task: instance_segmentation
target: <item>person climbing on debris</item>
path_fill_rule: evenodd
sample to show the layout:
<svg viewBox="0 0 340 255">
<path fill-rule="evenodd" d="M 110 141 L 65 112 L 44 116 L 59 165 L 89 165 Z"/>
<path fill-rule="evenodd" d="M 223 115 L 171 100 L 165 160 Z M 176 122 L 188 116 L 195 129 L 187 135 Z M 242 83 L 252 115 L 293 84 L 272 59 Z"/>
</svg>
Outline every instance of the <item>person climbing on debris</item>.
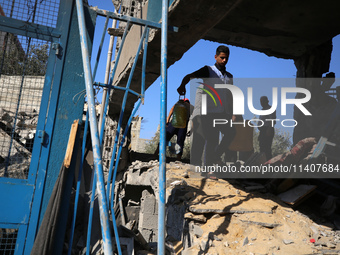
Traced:
<svg viewBox="0 0 340 255">
<path fill-rule="evenodd" d="M 184 104 L 187 109 L 187 113 L 186 124 L 184 128 L 178 128 L 174 127 L 171 121 L 174 113 L 174 111 L 176 104 L 171 108 L 168 116 L 166 122 L 166 144 L 168 144 L 172 137 L 175 135 L 177 136 L 177 140 L 174 151 L 177 156 L 177 160 L 181 160 L 183 153 L 184 144 L 186 136 L 187 136 L 188 124 L 190 117 L 190 116 L 193 111 L 193 107 L 190 103 L 189 99 L 185 98 L 184 97 L 183 103 L 184 101 Z M 154 155 L 158 155 L 159 153 L 159 144 L 158 146 L 154 154 Z"/>
<path fill-rule="evenodd" d="M 262 115 L 258 118 L 263 121 L 264 125 L 258 128 L 260 132 L 258 139 L 260 148 L 260 152 L 264 152 L 266 156 L 266 159 L 269 160 L 272 158 L 272 152 L 271 148 L 274 136 L 275 131 L 274 130 L 274 126 L 276 122 L 277 121 L 264 121 L 267 119 L 276 119 L 276 111 L 274 111 L 274 112 L 268 115 Z M 267 110 L 271 108 L 269 104 L 269 100 L 268 100 L 267 96 L 262 96 L 260 99 L 261 107 L 262 105 L 262 110 Z"/>
<path fill-rule="evenodd" d="M 203 81 L 196 91 L 195 105 L 193 113 L 191 117 L 192 121 L 192 129 L 193 133 L 191 143 L 191 164 L 197 165 L 201 165 L 202 161 L 204 165 L 211 165 L 217 163 L 221 163 L 221 155 L 226 152 L 235 135 L 235 129 L 229 125 L 219 125 L 213 128 L 213 119 L 232 119 L 232 97 L 230 91 L 227 89 L 221 89 L 215 88 L 215 84 L 232 84 L 232 74 L 226 71 L 226 65 L 229 59 L 230 51 L 227 46 L 221 45 L 216 50 L 215 59 L 216 61 L 214 65 L 210 66 L 205 66 L 200 69 L 185 76 L 177 90 L 180 95 L 185 95 L 186 91 L 185 85 L 193 78 L 202 78 Z M 221 103 L 216 106 L 210 97 L 206 97 L 207 106 L 207 110 L 206 114 L 202 114 L 202 99 L 207 90 L 210 90 L 219 95 Z M 219 141 L 222 133 L 223 137 L 220 143 Z"/>
</svg>

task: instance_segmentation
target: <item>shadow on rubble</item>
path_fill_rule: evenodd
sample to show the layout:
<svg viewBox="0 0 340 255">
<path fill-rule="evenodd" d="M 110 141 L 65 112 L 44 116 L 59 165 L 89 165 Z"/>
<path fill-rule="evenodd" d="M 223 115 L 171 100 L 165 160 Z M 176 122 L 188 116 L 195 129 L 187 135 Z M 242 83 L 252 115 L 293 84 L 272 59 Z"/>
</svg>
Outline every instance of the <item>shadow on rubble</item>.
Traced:
<svg viewBox="0 0 340 255">
<path fill-rule="evenodd" d="M 208 248 L 212 241 L 217 239 L 220 234 L 224 235 L 228 234 L 228 229 L 232 215 L 236 213 L 240 214 L 252 212 L 246 209 L 251 207 L 246 206 L 251 200 L 262 199 L 273 202 L 270 211 L 263 213 L 270 213 L 276 209 L 277 204 L 285 208 L 293 208 L 311 219 L 318 224 L 328 226 L 337 230 L 338 201 L 334 194 L 338 194 L 340 190 L 335 180 L 285 179 L 213 179 L 209 176 L 196 173 L 190 172 L 190 177 L 177 176 L 172 178 L 170 174 L 167 177 L 167 187 L 171 189 L 166 206 L 167 210 L 166 214 L 167 242 L 167 246 L 168 250 L 173 252 L 179 249 L 178 245 L 185 249 L 190 247 L 199 242 L 200 249 L 199 254 L 203 254 Z M 310 186 L 317 185 L 316 189 L 306 195 L 301 196 L 296 203 L 290 204 L 284 203 L 278 195 L 277 188 L 280 187 L 282 193 L 300 185 L 305 186 Z M 243 196 L 237 196 L 234 194 L 213 194 L 208 191 L 215 185 L 223 185 L 228 186 L 232 186 L 234 190 L 241 192 Z M 208 233 L 201 228 L 208 220 L 213 218 L 220 218 L 218 225 Z M 173 159 L 167 158 L 167 163 L 170 163 L 170 168 L 179 169 L 186 165 Z M 156 159 L 151 155 L 145 155 L 139 154 L 136 158 L 144 162 Z M 187 184 L 187 180 L 192 179 L 193 177 L 200 181 L 195 186 Z M 265 223 L 263 227 L 272 228 L 275 226 Z M 155 215 L 149 215 L 156 220 Z M 208 207 L 197 206 L 195 206 L 200 204 Z M 214 208 L 215 204 L 219 207 Z"/>
<path fill-rule="evenodd" d="M 166 230 L 167 234 L 166 241 L 167 254 L 177 254 L 181 251 L 198 244 L 199 248 L 196 254 L 205 254 L 214 240 L 219 241 L 219 236 L 230 234 L 230 224 L 233 214 L 244 214 L 252 211 L 245 205 L 255 199 L 263 199 L 274 202 L 283 207 L 289 208 L 293 207 L 281 201 L 275 192 L 271 192 L 266 185 L 269 179 L 241 179 L 213 179 L 203 176 L 193 174 L 189 172 L 189 176 L 173 176 L 169 173 L 167 180 L 168 196 L 166 206 Z M 158 230 L 158 199 L 157 182 L 154 182 L 158 168 L 158 159 L 149 154 L 132 153 L 127 175 L 122 175 L 122 181 L 117 183 L 115 212 L 118 225 L 120 225 L 119 234 L 123 242 L 122 247 L 126 249 L 134 247 L 135 252 L 142 251 L 156 253 Z M 319 211 L 326 197 L 319 193 L 320 189 L 316 189 L 306 197 L 292 208 L 298 210 L 321 225 L 328 225 L 329 216 L 323 218 Z M 324 179 L 325 194 L 340 194 L 335 184 Z M 168 171 L 184 168 L 190 166 L 181 162 L 176 162 L 176 159 L 166 158 L 170 166 Z M 203 227 L 207 221 L 216 218 L 217 225 L 209 231 Z M 326 208 L 336 208 L 337 199 L 329 199 L 327 206 L 322 210 L 328 212 L 332 210 Z M 230 187 L 234 192 L 211 192 L 211 188 L 225 188 Z M 293 186 L 304 184 L 313 185 L 312 180 L 297 180 Z M 100 240 L 100 228 L 91 234 L 95 240 Z M 274 184 L 278 186 L 285 180 L 280 178 Z M 94 219 L 99 223 L 94 225 L 100 226 L 98 215 Z M 275 205 L 268 209 L 275 211 Z M 85 183 L 86 191 L 90 188 Z M 271 228 L 274 226 L 266 225 L 264 227 Z M 86 163 L 92 166 L 92 161 Z M 318 187 L 321 187 L 319 179 Z M 149 253 L 136 253 L 140 254 L 151 254 Z M 335 189 L 330 190 L 333 185 Z M 263 213 L 270 213 L 269 210 Z M 337 214 L 337 209 L 333 210 Z"/>
<path fill-rule="evenodd" d="M 230 223 L 231 217 L 233 213 L 251 213 L 252 211 L 247 209 L 247 206 L 241 207 L 249 201 L 256 198 L 261 198 L 272 199 L 282 204 L 282 206 L 287 206 L 273 197 L 257 192 L 250 192 L 245 195 L 239 196 L 236 194 L 223 195 L 215 194 L 208 194 L 203 190 L 218 184 L 226 186 L 230 184 L 234 187 L 236 191 L 245 190 L 241 184 L 236 180 L 231 180 L 227 182 L 223 180 L 214 180 L 207 178 L 200 178 L 200 186 L 195 186 L 186 185 L 185 181 L 178 182 L 172 189 L 166 206 L 167 208 L 166 220 L 167 224 L 167 240 L 168 247 L 173 247 L 170 250 L 174 251 L 176 246 L 172 240 L 182 241 L 182 248 L 186 249 L 193 246 L 198 243 L 200 249 L 197 254 L 205 254 L 211 244 L 214 240 L 220 241 L 218 236 L 228 234 L 228 228 Z M 213 218 L 221 218 L 223 222 L 219 221 L 219 225 L 212 231 L 205 231 L 201 228 L 206 222 Z M 222 204 L 226 201 L 229 201 L 225 204 Z M 272 210 L 276 210 L 273 206 Z M 263 213 L 271 213 L 266 211 Z"/>
<path fill-rule="evenodd" d="M 276 210 L 278 206 L 297 211 L 309 218 L 319 225 L 327 227 L 334 230 L 340 229 L 339 205 L 339 201 L 335 194 L 339 194 L 340 190 L 339 180 L 335 179 L 297 179 L 293 180 L 285 179 L 218 179 L 212 179 L 200 176 L 200 184 L 194 187 L 187 185 L 181 181 L 172 190 L 167 203 L 167 228 L 168 240 L 182 240 L 182 248 L 186 249 L 198 244 L 200 249 L 197 254 L 205 254 L 214 240 L 220 241 L 218 236 L 229 234 L 228 229 L 231 220 L 232 214 L 236 213 L 241 214 L 255 212 L 270 214 Z M 277 189 L 269 189 L 268 182 L 281 188 L 281 192 L 288 191 L 293 187 L 305 187 L 316 186 L 313 190 L 307 194 L 300 195 L 295 203 L 290 203 L 284 202 L 282 197 L 278 196 Z M 274 206 L 271 207 L 269 211 L 253 211 L 247 210 L 246 203 L 256 198 L 268 201 L 272 201 Z M 223 184 L 230 185 L 238 192 L 244 194 L 240 196 L 233 194 L 226 195 L 212 194 L 207 194 L 209 189 L 218 184 Z M 219 225 L 215 226 L 211 231 L 204 230 L 200 227 L 213 218 L 220 218 Z M 270 228 L 274 228 L 276 224 L 271 224 L 264 222 L 263 227 Z"/>
</svg>

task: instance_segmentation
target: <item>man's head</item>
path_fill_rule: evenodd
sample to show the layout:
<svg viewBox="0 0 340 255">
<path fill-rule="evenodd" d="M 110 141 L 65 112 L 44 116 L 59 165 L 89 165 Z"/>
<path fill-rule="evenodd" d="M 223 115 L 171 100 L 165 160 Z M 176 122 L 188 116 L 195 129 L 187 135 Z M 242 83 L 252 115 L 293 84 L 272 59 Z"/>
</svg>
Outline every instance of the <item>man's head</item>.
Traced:
<svg viewBox="0 0 340 255">
<path fill-rule="evenodd" d="M 262 107 L 268 106 L 269 105 L 269 101 L 267 97 L 268 96 L 262 96 L 260 99 L 260 103 Z"/>
<path fill-rule="evenodd" d="M 229 48 L 227 46 L 221 45 L 216 49 L 216 53 L 215 57 L 216 63 L 222 67 L 224 67 L 227 63 L 229 58 L 230 52 Z"/>
</svg>

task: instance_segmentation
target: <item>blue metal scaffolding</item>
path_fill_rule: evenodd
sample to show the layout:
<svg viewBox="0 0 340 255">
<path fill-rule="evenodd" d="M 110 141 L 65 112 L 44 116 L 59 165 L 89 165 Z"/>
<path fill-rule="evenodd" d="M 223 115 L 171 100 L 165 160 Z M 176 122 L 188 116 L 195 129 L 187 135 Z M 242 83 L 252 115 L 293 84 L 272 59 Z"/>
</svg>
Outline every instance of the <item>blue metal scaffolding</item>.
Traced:
<svg viewBox="0 0 340 255">
<path fill-rule="evenodd" d="M 168 0 L 163 0 L 162 5 L 162 24 L 127 16 L 104 10 L 96 9 L 96 14 L 107 17 L 104 27 L 105 32 L 109 18 L 118 20 L 127 23 L 125 29 L 115 61 L 112 71 L 109 83 L 105 84 L 93 81 L 97 67 L 103 42 L 102 38 L 97 58 L 93 74 L 92 75 L 90 63 L 89 50 L 87 43 L 85 21 L 83 9 L 84 9 L 82 0 L 76 0 L 83 64 L 88 106 L 88 113 L 85 127 L 87 128 L 89 122 L 93 152 L 95 172 L 91 201 L 91 208 L 88 228 L 87 251 L 88 255 L 90 251 L 90 246 L 91 230 L 94 195 L 97 189 L 99 200 L 99 207 L 104 250 L 104 254 L 113 254 L 113 248 L 110 230 L 110 211 L 111 213 L 115 239 L 118 254 L 122 254 L 116 221 L 114 211 L 114 197 L 115 183 L 122 147 L 130 125 L 135 114 L 144 99 L 145 87 L 145 72 L 147 51 L 149 32 L 149 28 L 161 29 L 162 33 L 161 52 L 161 100 L 160 104 L 161 110 L 160 121 L 161 125 L 160 134 L 159 179 L 159 187 L 158 254 L 165 254 L 165 199 L 166 161 L 165 150 L 166 146 L 165 141 L 165 127 L 167 110 L 166 108 L 167 92 L 167 39 L 168 27 L 167 22 L 168 4 Z M 106 113 L 109 101 L 110 92 L 112 89 L 125 91 L 123 99 L 112 153 L 106 190 L 104 181 L 101 150 Z M 127 83 L 125 87 L 113 86 L 113 81 L 130 24 L 137 24 L 144 28 Z M 93 85 L 100 86 L 106 88 L 106 96 L 102 126 L 98 127 L 95 108 L 95 100 L 93 92 Z M 124 113 L 126 105 L 127 99 L 129 93 L 137 96 L 139 99 L 128 121 L 127 126 L 123 132 L 123 136 L 119 144 L 119 136 L 121 132 Z M 134 71 L 137 64 L 138 56 L 143 48 L 142 77 L 141 92 L 137 93 L 130 88 Z M 76 211 L 75 209 L 72 226 L 74 232 L 76 217 Z M 71 234 L 69 255 L 71 252 L 73 232 Z M 79 193 L 77 190 L 76 201 L 78 200 Z M 86 140 L 86 131 L 84 134 L 84 141 Z M 82 157 L 84 157 L 84 148 L 83 149 Z M 102 132 L 98 132 L 99 127 Z M 83 142 L 83 147 L 87 143 Z M 169 28 L 175 31 L 175 28 Z M 81 177 L 81 170 L 79 174 Z"/>
</svg>

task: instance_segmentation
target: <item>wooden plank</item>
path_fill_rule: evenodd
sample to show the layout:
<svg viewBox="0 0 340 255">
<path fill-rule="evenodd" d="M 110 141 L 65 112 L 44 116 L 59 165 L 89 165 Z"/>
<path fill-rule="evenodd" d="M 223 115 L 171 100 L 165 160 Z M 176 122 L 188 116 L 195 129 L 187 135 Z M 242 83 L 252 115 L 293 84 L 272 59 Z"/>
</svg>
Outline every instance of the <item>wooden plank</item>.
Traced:
<svg viewBox="0 0 340 255">
<path fill-rule="evenodd" d="M 70 133 L 67 147 L 64 160 L 64 166 L 67 168 L 69 168 L 71 163 L 72 156 L 75 142 L 77 132 L 79 120 L 75 120 L 72 124 Z"/>
</svg>

